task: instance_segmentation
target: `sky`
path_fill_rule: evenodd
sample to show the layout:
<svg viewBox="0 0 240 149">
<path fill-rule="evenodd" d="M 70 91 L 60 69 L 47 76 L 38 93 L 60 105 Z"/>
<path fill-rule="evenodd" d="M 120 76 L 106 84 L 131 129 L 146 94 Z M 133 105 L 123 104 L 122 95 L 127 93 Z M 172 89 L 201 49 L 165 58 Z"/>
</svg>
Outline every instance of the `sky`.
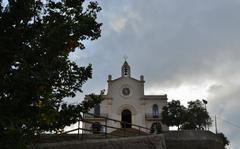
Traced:
<svg viewBox="0 0 240 149">
<path fill-rule="evenodd" d="M 131 67 L 132 77 L 137 78 L 143 74 L 146 81 L 145 86 L 145 94 L 167 94 L 169 102 L 173 99 L 180 100 L 185 106 L 189 100 L 204 99 L 208 101 L 207 108 L 212 117 L 217 116 L 218 131 L 223 132 L 231 142 L 227 149 L 239 149 L 240 125 L 240 66 L 240 0 L 153 0 L 149 1 L 143 0 L 120 0 L 114 1 L 110 0 L 98 1 L 102 9 L 98 16 L 98 21 L 103 23 L 102 30 L 102 35 L 98 40 L 85 42 L 86 50 L 78 50 L 70 54 L 70 59 L 74 61 L 80 66 L 84 66 L 91 63 L 93 67 L 93 78 L 87 82 L 83 87 L 83 93 L 70 100 L 72 102 L 81 102 L 85 94 L 93 93 L 98 93 L 103 89 L 107 89 L 107 77 L 110 73 L 114 78 L 120 77 L 121 67 L 124 61 L 123 55 L 128 55 L 127 61 Z M 214 131 L 214 127 L 210 129 Z"/>
</svg>

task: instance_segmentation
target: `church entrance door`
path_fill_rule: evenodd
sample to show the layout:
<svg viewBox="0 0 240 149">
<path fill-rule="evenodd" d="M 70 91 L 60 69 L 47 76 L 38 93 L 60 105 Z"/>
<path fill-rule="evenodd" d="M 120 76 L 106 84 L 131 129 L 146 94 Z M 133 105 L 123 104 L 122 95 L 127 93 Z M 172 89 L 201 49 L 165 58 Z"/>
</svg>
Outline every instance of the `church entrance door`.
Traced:
<svg viewBox="0 0 240 149">
<path fill-rule="evenodd" d="M 126 109 L 127 110 L 123 110 L 122 113 L 122 122 L 126 122 L 127 123 L 122 123 L 122 128 L 131 128 L 132 118 L 131 111 L 130 111 Z"/>
</svg>

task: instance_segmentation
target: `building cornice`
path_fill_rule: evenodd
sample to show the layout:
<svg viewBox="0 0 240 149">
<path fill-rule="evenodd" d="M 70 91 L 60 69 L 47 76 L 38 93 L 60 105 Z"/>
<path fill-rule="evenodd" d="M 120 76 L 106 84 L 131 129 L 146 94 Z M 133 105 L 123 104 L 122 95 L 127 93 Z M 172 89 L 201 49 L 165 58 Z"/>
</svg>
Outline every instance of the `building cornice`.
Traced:
<svg viewBox="0 0 240 149">
<path fill-rule="evenodd" d="M 167 100 L 168 98 L 167 99 L 167 94 L 163 95 L 144 95 L 143 100 Z"/>
<path fill-rule="evenodd" d="M 140 83 L 145 83 L 145 81 L 144 80 L 140 80 L 130 77 L 119 77 L 119 78 L 111 80 L 106 81 L 109 83 L 111 82 L 115 82 L 122 79 L 127 78 L 131 79 Z"/>
</svg>

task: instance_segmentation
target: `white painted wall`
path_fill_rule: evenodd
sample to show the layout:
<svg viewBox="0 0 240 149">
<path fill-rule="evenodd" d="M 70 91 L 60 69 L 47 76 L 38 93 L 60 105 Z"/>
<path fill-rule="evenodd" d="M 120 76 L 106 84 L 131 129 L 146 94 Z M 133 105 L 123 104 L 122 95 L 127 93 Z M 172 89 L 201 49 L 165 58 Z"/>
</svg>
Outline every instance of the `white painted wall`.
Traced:
<svg viewBox="0 0 240 149">
<path fill-rule="evenodd" d="M 144 96 L 144 83 L 143 76 L 140 77 L 140 80 L 135 79 L 130 77 L 130 75 L 124 76 L 122 75 L 121 77 L 114 80 L 113 81 L 111 76 L 108 77 L 108 86 L 106 98 L 100 105 L 100 112 L 104 114 L 108 114 L 108 117 L 114 119 L 121 121 L 121 114 L 123 110 L 127 109 L 131 111 L 132 115 L 132 123 L 138 125 L 139 125 L 150 128 L 151 126 L 155 121 L 150 120 L 146 120 L 145 115 L 145 114 L 149 114 L 152 113 L 152 108 L 154 104 L 157 104 L 159 108 L 159 112 L 161 113 L 162 109 L 167 103 L 167 97 L 165 96 Z M 122 89 L 126 87 L 130 89 L 130 94 L 128 95 L 123 95 L 122 90 Z M 119 123 L 109 122 L 108 121 L 108 125 L 116 127 L 121 127 Z M 164 126 L 163 125 L 163 130 L 168 130 L 168 127 Z M 85 128 L 90 128 L 91 126 L 86 124 Z M 90 113 L 94 113 L 93 108 L 92 110 L 91 108 Z"/>
</svg>

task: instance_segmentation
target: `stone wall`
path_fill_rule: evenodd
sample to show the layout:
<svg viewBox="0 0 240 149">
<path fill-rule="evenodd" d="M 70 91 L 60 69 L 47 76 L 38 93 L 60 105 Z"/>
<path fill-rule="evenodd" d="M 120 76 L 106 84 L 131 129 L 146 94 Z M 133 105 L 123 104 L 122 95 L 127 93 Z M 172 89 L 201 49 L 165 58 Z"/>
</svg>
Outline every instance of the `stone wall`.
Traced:
<svg viewBox="0 0 240 149">
<path fill-rule="evenodd" d="M 124 138 L 120 138 L 101 140 L 97 140 L 77 141 L 59 142 L 57 143 L 45 143 L 38 146 L 37 148 L 42 149 L 166 149 L 164 135 L 149 135 L 147 136 L 143 136 Z"/>
<path fill-rule="evenodd" d="M 165 140 L 167 148 L 168 149 L 224 149 L 224 147 L 221 138 L 220 138 L 213 133 L 209 131 L 170 131 L 166 133 L 165 134 Z"/>
<path fill-rule="evenodd" d="M 120 138 L 107 139 L 97 140 L 73 141 L 53 143 L 44 143 L 38 146 L 41 149 L 224 149 L 224 147 L 221 139 L 213 133 L 209 131 L 170 131 L 163 134 L 155 135 L 140 136 L 136 137 Z"/>
</svg>

